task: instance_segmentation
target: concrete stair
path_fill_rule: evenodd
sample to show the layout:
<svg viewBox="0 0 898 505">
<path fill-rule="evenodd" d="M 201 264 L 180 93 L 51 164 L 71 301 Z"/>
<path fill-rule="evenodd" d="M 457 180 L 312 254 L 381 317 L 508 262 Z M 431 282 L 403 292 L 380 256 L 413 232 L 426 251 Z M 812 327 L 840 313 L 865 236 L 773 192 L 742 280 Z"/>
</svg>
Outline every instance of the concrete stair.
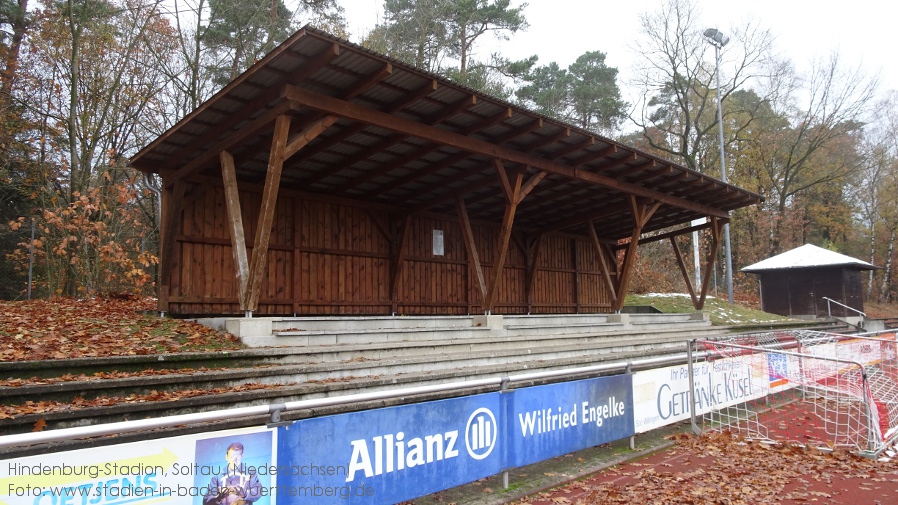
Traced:
<svg viewBox="0 0 898 505">
<path fill-rule="evenodd" d="M 590 336 L 639 333 L 668 329 L 674 325 L 679 328 L 706 329 L 712 326 L 703 313 L 688 314 L 592 314 L 504 316 L 498 315 L 472 316 L 406 316 L 267 318 L 240 318 L 209 320 L 198 320 L 207 325 L 226 330 L 238 336 L 248 347 L 295 347 L 389 343 L 468 340 L 487 341 L 494 337 L 541 337 L 557 335 L 571 335 Z"/>
</svg>

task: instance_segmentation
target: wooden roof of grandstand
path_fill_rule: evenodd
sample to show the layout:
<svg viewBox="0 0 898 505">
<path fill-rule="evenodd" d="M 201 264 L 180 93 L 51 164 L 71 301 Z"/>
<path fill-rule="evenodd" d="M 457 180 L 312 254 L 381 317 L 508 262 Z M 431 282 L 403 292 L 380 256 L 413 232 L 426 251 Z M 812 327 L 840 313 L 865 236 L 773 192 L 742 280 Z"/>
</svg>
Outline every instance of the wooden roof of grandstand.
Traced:
<svg viewBox="0 0 898 505">
<path fill-rule="evenodd" d="M 457 84 L 310 27 L 306 26 L 130 159 L 134 168 L 163 175 L 163 182 L 221 180 L 220 152 L 232 153 L 239 183 L 264 185 L 278 116 L 286 114 L 292 118 L 279 186 L 302 192 L 384 206 L 400 214 L 417 212 L 454 213 L 458 199 L 463 198 L 470 219 L 501 222 L 509 193 L 508 174 L 523 175 L 514 223 L 515 231 L 538 233 L 571 231 L 582 235 L 584 223 L 594 222 L 596 235 L 605 241 L 631 237 L 634 227 L 633 207 L 636 202 L 657 207 L 640 231 L 660 230 L 704 217 L 727 219 L 730 211 L 763 201 L 758 195 L 595 134 Z M 294 135 L 309 130 L 313 135 Z"/>
</svg>

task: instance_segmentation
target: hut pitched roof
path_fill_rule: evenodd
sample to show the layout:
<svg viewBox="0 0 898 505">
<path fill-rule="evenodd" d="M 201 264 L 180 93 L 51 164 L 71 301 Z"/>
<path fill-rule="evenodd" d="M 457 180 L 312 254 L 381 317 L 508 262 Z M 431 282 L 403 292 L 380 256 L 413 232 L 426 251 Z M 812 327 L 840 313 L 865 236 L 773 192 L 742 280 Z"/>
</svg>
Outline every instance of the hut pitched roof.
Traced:
<svg viewBox="0 0 898 505">
<path fill-rule="evenodd" d="M 853 267 L 862 270 L 870 270 L 879 268 L 869 263 L 846 255 L 838 253 L 810 244 L 805 245 L 766 259 L 742 269 L 743 272 L 754 273 L 765 271 L 804 268 L 834 267 L 839 266 Z"/>
</svg>

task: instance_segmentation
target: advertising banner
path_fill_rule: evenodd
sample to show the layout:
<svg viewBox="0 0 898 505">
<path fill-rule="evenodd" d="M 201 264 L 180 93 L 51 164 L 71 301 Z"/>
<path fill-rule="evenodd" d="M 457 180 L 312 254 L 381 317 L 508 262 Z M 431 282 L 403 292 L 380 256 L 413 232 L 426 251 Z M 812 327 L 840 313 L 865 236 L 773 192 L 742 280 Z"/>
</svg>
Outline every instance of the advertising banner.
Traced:
<svg viewBox="0 0 898 505">
<path fill-rule="evenodd" d="M 302 470 L 279 476 L 278 485 L 293 494 L 284 503 L 395 503 L 474 481 L 500 472 L 503 467 L 502 429 L 504 425 L 499 392 L 480 395 L 309 419 L 278 429 L 278 460 Z"/>
<path fill-rule="evenodd" d="M 275 503 L 270 492 L 277 488 L 277 474 L 270 471 L 274 464 L 275 431 L 263 428 L 251 428 L 138 442 L 20 458 L 0 463 L 0 504 L 19 505 L 98 505 L 154 503 L 193 504 L 242 502 L 268 505 Z"/>
<path fill-rule="evenodd" d="M 713 362 L 698 362 L 693 368 L 694 382 L 696 390 L 696 415 L 708 413 L 712 408 L 728 406 L 764 396 L 768 393 L 770 380 L 766 355 L 759 354 L 759 366 L 753 366 L 752 362 L 734 358 L 721 359 Z M 690 419 L 688 366 L 684 364 L 676 366 L 637 372 L 633 376 L 634 424 L 636 433 L 642 433 L 683 420 Z"/>
<path fill-rule="evenodd" d="M 561 383 L 515 390 L 508 402 L 509 444 L 509 467 L 522 466 L 579 450 L 631 436 L 634 432 L 633 417 L 632 383 L 630 374 Z"/>
</svg>

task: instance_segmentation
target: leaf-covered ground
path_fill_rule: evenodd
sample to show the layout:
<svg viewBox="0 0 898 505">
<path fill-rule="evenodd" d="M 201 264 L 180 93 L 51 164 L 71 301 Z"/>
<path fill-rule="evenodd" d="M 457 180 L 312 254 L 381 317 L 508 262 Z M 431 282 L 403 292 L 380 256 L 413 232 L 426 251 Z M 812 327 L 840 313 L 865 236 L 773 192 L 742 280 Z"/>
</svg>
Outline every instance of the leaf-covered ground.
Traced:
<svg viewBox="0 0 898 505">
<path fill-rule="evenodd" d="M 293 384 L 273 385 L 269 384 L 245 383 L 245 384 L 220 388 L 204 389 L 185 389 L 174 391 L 152 391 L 147 394 L 134 394 L 126 396 L 108 396 L 90 399 L 78 397 L 69 402 L 47 401 L 29 401 L 23 404 L 11 405 L 0 405 L 0 419 L 13 419 L 21 416 L 37 414 L 44 414 L 123 404 L 155 402 L 180 400 L 200 396 L 270 389 L 277 387 L 285 387 Z M 39 431 L 39 425 L 35 427 L 35 431 Z"/>
<path fill-rule="evenodd" d="M 0 361 L 42 360 L 200 351 L 240 349 L 242 344 L 232 335 L 214 330 L 189 321 L 163 318 L 142 312 L 155 310 L 156 300 L 144 298 L 119 298 L 107 297 L 86 299 L 58 298 L 52 300 L 0 301 Z"/>
<path fill-rule="evenodd" d="M 518 505 L 663 504 L 734 504 L 898 504 L 898 464 L 893 457 L 891 461 L 878 461 L 853 455 L 844 451 L 825 453 L 809 448 L 745 442 L 726 433 L 713 433 L 701 436 L 678 435 L 674 447 L 641 460 L 626 463 L 592 476 L 519 501 Z"/>
</svg>

